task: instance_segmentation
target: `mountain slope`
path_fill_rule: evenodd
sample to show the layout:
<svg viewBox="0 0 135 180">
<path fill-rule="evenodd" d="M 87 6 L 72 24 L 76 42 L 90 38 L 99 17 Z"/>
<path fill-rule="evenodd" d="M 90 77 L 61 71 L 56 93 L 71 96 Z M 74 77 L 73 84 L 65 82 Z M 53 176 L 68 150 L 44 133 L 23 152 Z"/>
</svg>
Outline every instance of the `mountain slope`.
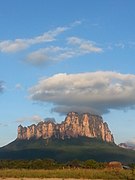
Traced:
<svg viewBox="0 0 135 180">
<path fill-rule="evenodd" d="M 70 160 L 76 159 L 81 160 L 93 159 L 97 161 L 105 161 L 103 162 L 112 161 L 120 161 L 125 163 L 134 162 L 135 162 L 135 152 L 131 150 L 127 150 L 119 147 L 112 143 L 105 142 L 95 138 L 81 137 L 77 137 L 79 138 L 64 139 L 66 140 L 58 139 L 51 139 L 48 141 L 42 138 L 37 140 L 36 139 L 26 140 L 16 140 L 8 145 L 0 149 L 0 159 L 43 159 L 50 158 L 60 162 L 66 162 Z"/>
</svg>

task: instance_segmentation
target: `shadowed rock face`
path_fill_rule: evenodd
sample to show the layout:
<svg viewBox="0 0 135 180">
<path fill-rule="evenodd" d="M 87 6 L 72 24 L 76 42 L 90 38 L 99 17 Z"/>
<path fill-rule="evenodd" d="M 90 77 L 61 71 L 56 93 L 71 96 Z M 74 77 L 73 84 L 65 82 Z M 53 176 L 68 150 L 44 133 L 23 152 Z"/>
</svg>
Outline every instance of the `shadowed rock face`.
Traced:
<svg viewBox="0 0 135 180">
<path fill-rule="evenodd" d="M 56 124 L 53 122 L 41 122 L 36 125 L 34 124 L 28 127 L 18 126 L 18 134 L 17 139 L 25 139 L 30 140 L 28 139 L 34 138 L 38 139 L 40 138 L 47 139 L 53 137 L 58 139 L 62 139 L 74 137 L 83 136 L 94 138 L 98 138 L 103 140 L 107 142 L 114 142 L 114 139 L 112 134 L 108 127 L 107 123 L 104 123 L 102 118 L 101 116 L 93 115 L 86 113 L 79 115 L 80 114 L 74 112 L 70 112 L 65 119 L 61 124 Z"/>
</svg>

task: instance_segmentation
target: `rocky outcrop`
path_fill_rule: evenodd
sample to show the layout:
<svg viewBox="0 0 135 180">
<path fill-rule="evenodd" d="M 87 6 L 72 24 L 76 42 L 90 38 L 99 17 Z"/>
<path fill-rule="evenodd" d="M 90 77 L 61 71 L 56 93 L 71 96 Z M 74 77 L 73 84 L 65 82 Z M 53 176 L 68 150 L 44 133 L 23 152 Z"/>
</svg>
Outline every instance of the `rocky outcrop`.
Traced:
<svg viewBox="0 0 135 180">
<path fill-rule="evenodd" d="M 78 113 L 72 112 L 68 114 L 64 121 L 60 124 L 54 124 L 56 123 L 50 121 L 46 122 L 41 122 L 36 125 L 34 124 L 30 126 L 26 127 L 24 127 L 20 125 L 18 128 L 18 134 L 17 139 L 25 139 L 30 140 L 28 139 L 34 138 L 38 139 L 40 138 L 47 139 L 52 137 L 60 139 L 83 136 L 94 138 L 98 138 L 103 140 L 107 142 L 114 142 L 114 139 L 112 134 L 108 127 L 107 123 L 103 122 L 103 120 L 101 116 L 96 115 L 92 115 L 88 113 L 86 113 L 79 115 Z"/>
</svg>

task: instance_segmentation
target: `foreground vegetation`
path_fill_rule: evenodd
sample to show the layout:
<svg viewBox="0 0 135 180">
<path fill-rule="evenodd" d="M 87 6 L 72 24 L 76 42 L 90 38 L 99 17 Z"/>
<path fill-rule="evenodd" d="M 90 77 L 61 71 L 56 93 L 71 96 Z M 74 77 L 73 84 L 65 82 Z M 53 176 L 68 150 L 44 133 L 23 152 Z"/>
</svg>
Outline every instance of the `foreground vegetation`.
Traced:
<svg viewBox="0 0 135 180">
<path fill-rule="evenodd" d="M 117 170 L 103 169 L 98 170 L 94 169 L 95 170 L 89 169 L 66 169 L 48 170 L 35 170 L 17 169 L 2 169 L 4 170 L 0 170 L 0 177 L 3 178 L 61 178 L 65 179 L 66 178 L 89 179 L 122 179 L 135 180 L 135 175 L 133 171 L 131 170 Z"/>
<path fill-rule="evenodd" d="M 93 160 L 82 161 L 76 160 L 71 161 L 64 163 L 59 163 L 52 159 L 46 159 L 44 160 L 39 159 L 35 160 L 0 160 L 0 169 L 47 169 L 45 170 L 54 169 L 64 169 L 75 168 L 92 169 L 102 169 L 106 167 L 107 165 L 107 163 L 99 162 L 97 162 Z"/>
<path fill-rule="evenodd" d="M 84 161 L 76 160 L 69 161 L 65 163 L 61 163 L 56 161 L 52 159 L 48 159 L 40 160 L 42 159 L 38 159 L 36 160 L 0 160 L 0 169 L 30 169 L 34 170 L 39 169 L 49 170 L 60 169 L 99 169 L 97 170 L 102 169 L 112 168 L 115 169 L 124 169 L 121 167 L 127 168 L 125 169 L 130 169 L 135 170 L 135 163 L 129 164 L 123 164 L 123 167 L 121 163 L 116 161 L 108 163 L 109 162 L 98 162 L 94 160 L 88 160 Z"/>
<path fill-rule="evenodd" d="M 97 162 L 93 160 L 82 161 L 76 160 L 70 161 L 66 163 L 59 163 L 55 161 L 52 159 L 40 160 L 42 159 L 39 159 L 35 160 L 29 160 L 31 161 L 25 160 L 1 160 L 0 163 L 0 178 L 52 178 L 59 178 L 66 179 L 64 178 L 89 179 L 122 179 L 135 180 L 135 164 L 131 164 L 130 166 L 131 168 L 127 170 L 122 169 L 117 167 L 112 169 L 108 167 L 108 163 L 98 162 Z"/>
<path fill-rule="evenodd" d="M 47 169 L 45 170 L 54 169 L 67 169 L 71 168 L 91 169 L 104 169 L 109 167 L 109 163 L 107 162 L 98 162 L 94 160 L 90 160 L 82 161 L 75 159 L 77 160 L 74 160 L 63 163 L 58 162 L 52 159 L 47 159 L 41 160 L 43 159 L 39 159 L 35 160 L 0 160 L 0 169 Z M 122 167 L 122 164 L 120 162 L 116 162 L 115 160 L 113 167 L 115 168 Z M 131 163 L 133 164 L 123 164 L 124 166 L 127 165 L 131 168 L 129 169 L 135 169 L 135 163 Z M 121 164 L 121 166 L 117 165 L 120 164 Z"/>
</svg>

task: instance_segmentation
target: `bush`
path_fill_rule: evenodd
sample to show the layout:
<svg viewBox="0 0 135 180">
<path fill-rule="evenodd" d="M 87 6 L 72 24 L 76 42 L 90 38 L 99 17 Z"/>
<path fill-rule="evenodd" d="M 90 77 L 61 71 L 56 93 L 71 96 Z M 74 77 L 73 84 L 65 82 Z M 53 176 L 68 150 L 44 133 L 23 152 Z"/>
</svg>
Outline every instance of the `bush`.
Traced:
<svg viewBox="0 0 135 180">
<path fill-rule="evenodd" d="M 84 162 L 84 168 L 93 169 L 100 169 L 105 168 L 106 164 L 105 166 L 105 163 L 97 162 L 94 160 L 88 160 Z"/>
</svg>

